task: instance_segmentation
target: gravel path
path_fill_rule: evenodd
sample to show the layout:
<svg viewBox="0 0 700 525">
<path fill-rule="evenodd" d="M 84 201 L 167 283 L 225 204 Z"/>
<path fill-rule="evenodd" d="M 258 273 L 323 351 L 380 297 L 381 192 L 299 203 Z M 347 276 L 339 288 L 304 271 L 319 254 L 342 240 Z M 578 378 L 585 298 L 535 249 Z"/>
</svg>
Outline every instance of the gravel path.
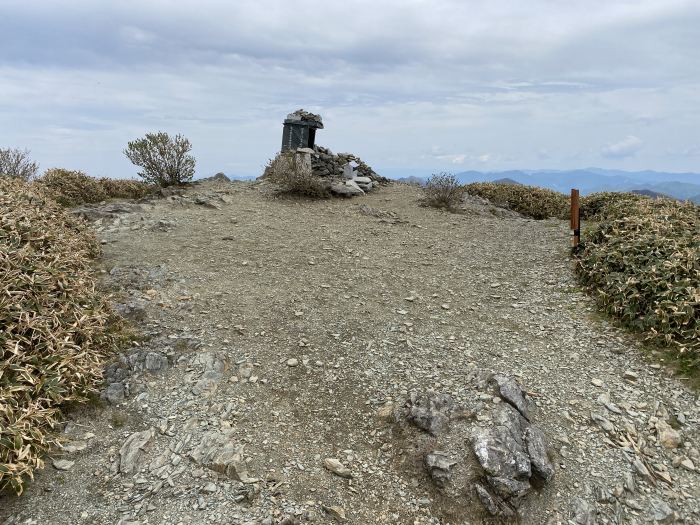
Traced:
<svg viewBox="0 0 700 525">
<path fill-rule="evenodd" d="M 418 189 L 398 184 L 353 200 L 313 202 L 271 198 L 262 184 L 214 183 L 115 216 L 95 223 L 105 243 L 105 279 L 125 313 L 138 318 L 148 339 L 107 370 L 109 402 L 72 413 L 65 430 L 67 449 L 53 456 L 62 471 L 48 464 L 22 498 L 0 498 L 0 522 L 48 524 L 224 523 L 253 525 L 344 522 L 352 524 L 441 524 L 490 523 L 469 485 L 469 468 L 455 467 L 454 481 L 446 489 L 435 486 L 422 463 L 426 449 L 442 448 L 469 455 L 472 428 L 488 423 L 500 399 L 488 393 L 484 379 L 494 372 L 515 375 L 538 407 L 534 419 L 548 438 L 556 474 L 552 482 L 527 498 L 521 509 L 522 523 L 596 523 L 700 522 L 699 395 L 664 368 L 645 361 L 645 351 L 636 340 L 598 317 L 590 300 L 578 290 L 567 254 L 569 230 L 562 221 L 529 221 L 470 200 L 463 215 L 417 207 Z M 450 432 L 434 437 L 396 418 L 411 392 L 448 393 L 469 417 L 467 422 L 453 421 Z M 229 471 L 212 471 L 211 445 L 230 446 Z M 328 466 L 328 458 L 337 459 L 348 472 Z"/>
</svg>

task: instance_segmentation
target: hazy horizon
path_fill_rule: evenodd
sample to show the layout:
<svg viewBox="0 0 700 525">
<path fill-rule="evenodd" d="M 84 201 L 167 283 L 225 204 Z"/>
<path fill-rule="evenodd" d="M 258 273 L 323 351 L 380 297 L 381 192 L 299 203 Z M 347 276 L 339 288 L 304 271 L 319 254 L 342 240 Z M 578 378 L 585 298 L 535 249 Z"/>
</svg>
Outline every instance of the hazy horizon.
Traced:
<svg viewBox="0 0 700 525">
<path fill-rule="evenodd" d="M 137 171 L 121 153 L 127 142 L 155 130 L 185 134 L 192 142 L 199 178 L 219 172 L 256 177 L 280 146 L 284 115 L 301 107 L 322 114 L 325 124 L 316 141 L 336 152 L 351 151 L 381 172 L 500 171 L 515 169 L 584 169 L 590 166 L 631 171 L 648 170 L 683 173 L 700 171 L 700 33 L 700 3 L 687 0 L 570 1 L 563 4 L 540 0 L 524 3 L 502 0 L 485 3 L 452 0 L 322 3 L 303 0 L 290 4 L 279 1 L 170 1 L 85 3 L 77 0 L 30 2 L 6 0 L 0 6 L 0 147 L 28 148 L 43 170 L 55 166 L 82 170 L 95 176 L 132 177 Z"/>
</svg>

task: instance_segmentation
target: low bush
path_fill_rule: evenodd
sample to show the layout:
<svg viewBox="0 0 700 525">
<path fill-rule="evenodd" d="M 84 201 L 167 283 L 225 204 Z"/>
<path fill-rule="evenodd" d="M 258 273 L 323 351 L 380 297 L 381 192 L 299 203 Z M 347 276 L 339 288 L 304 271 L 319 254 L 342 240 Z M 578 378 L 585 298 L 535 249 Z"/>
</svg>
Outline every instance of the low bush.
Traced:
<svg viewBox="0 0 700 525">
<path fill-rule="evenodd" d="M 30 159 L 28 150 L 22 150 L 11 148 L 0 148 L 0 176 L 16 178 L 26 181 L 35 176 L 38 171 L 39 165 Z"/>
<path fill-rule="evenodd" d="M 138 174 L 145 182 L 164 187 L 184 184 L 191 181 L 195 172 L 195 158 L 188 153 L 193 149 L 188 139 L 179 134 L 171 138 L 166 132 L 147 133 L 144 138 L 139 139 L 129 142 L 124 153 L 131 162 L 142 169 Z"/>
<path fill-rule="evenodd" d="M 102 178 L 98 179 L 91 177 L 80 171 L 74 171 L 57 168 L 47 170 L 37 182 L 46 192 L 46 194 L 63 206 L 75 206 L 88 203 L 97 203 L 112 198 L 139 198 L 145 196 L 152 187 L 147 184 L 139 181 Z"/>
<path fill-rule="evenodd" d="M 293 152 L 285 152 L 279 154 L 269 162 L 265 169 L 263 177 L 277 185 L 283 193 L 313 198 L 326 198 L 330 196 L 329 183 L 320 177 L 314 175 L 310 165 L 303 162 L 303 157 Z"/>
<path fill-rule="evenodd" d="M 552 217 L 563 219 L 568 219 L 570 215 L 570 198 L 556 191 L 537 187 L 509 184 L 483 183 L 473 183 L 466 186 L 466 191 L 470 194 L 485 198 L 497 206 L 505 207 L 528 217 L 536 219 L 546 219 Z"/>
<path fill-rule="evenodd" d="M 580 206 L 582 219 L 597 221 L 625 214 L 627 210 L 633 209 L 635 204 L 650 199 L 647 197 L 639 194 L 623 192 L 600 192 L 593 193 L 581 198 Z"/>
<path fill-rule="evenodd" d="M 103 186 L 108 198 L 133 199 L 138 199 L 144 197 L 153 191 L 154 186 L 141 181 L 125 179 L 119 179 L 101 178 L 96 180 Z"/>
<path fill-rule="evenodd" d="M 576 272 L 604 310 L 632 330 L 645 333 L 650 339 L 675 348 L 686 366 L 697 371 L 700 366 L 700 207 L 665 199 L 660 200 L 623 198 L 614 195 L 597 200 L 608 204 L 591 208 L 603 219 L 586 238 L 583 247 L 576 255 Z"/>
<path fill-rule="evenodd" d="M 433 174 L 428 180 L 423 188 L 423 197 L 421 201 L 421 205 L 452 210 L 459 206 L 462 201 L 465 191 L 464 186 L 459 183 L 454 175 L 447 173 Z"/>
<path fill-rule="evenodd" d="M 84 400 L 97 390 L 101 377 L 101 363 L 112 347 L 114 339 L 107 329 L 110 313 L 101 295 L 96 290 L 89 262 L 100 253 L 99 244 L 81 219 L 75 218 L 46 196 L 42 186 L 28 184 L 18 179 L 0 178 L 0 327 L 0 441 L 0 490 L 10 487 L 19 494 L 35 469 L 43 466 L 42 455 L 56 442 L 51 432 L 58 419 L 61 406 L 67 402 Z"/>
</svg>

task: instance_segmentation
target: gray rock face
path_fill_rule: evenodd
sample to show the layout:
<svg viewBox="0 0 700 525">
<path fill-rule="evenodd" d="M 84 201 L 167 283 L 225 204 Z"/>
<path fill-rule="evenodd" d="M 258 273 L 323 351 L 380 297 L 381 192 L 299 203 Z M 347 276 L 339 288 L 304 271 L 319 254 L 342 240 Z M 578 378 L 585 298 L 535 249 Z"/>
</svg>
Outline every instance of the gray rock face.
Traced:
<svg viewBox="0 0 700 525">
<path fill-rule="evenodd" d="M 104 397 L 109 403 L 113 404 L 117 404 L 123 402 L 125 398 L 125 388 L 122 382 L 110 383 L 104 392 Z"/>
<path fill-rule="evenodd" d="M 596 517 L 597 513 L 594 505 L 590 504 L 578 497 L 574 502 L 573 517 L 573 522 L 577 525 L 596 525 Z"/>
<path fill-rule="evenodd" d="M 340 196 L 347 197 L 351 197 L 364 194 L 363 190 L 358 187 L 357 188 L 341 183 L 332 183 L 330 187 L 330 191 L 334 194 Z"/>
<path fill-rule="evenodd" d="M 226 362 L 225 357 L 219 353 L 208 352 L 198 355 L 194 362 L 197 364 L 204 365 L 204 373 L 191 390 L 195 395 L 199 395 L 207 391 L 211 391 L 217 387 L 217 383 L 222 379 L 226 366 Z"/>
<path fill-rule="evenodd" d="M 511 407 L 507 405 L 501 405 L 494 414 L 495 426 L 481 433 L 476 439 L 474 445 L 474 451 L 482 467 L 489 477 L 510 478 L 516 480 L 529 480 L 531 473 L 531 463 L 525 447 L 523 436 L 524 431 L 522 422 L 525 420 Z"/>
<path fill-rule="evenodd" d="M 659 523 L 672 523 L 674 520 L 674 511 L 668 504 L 663 501 L 659 500 L 652 501 L 651 514 L 651 518 L 654 522 Z"/>
<path fill-rule="evenodd" d="M 438 451 L 434 451 L 425 455 L 424 462 L 433 481 L 439 486 L 443 486 L 450 481 L 451 469 L 457 462 L 444 452 Z"/>
<path fill-rule="evenodd" d="M 539 428 L 533 425 L 529 425 L 526 429 L 524 435 L 528 454 L 530 459 L 532 476 L 531 480 L 536 486 L 540 486 L 550 482 L 554 475 L 554 468 L 548 457 L 544 434 Z"/>
<path fill-rule="evenodd" d="M 124 443 L 120 450 L 120 456 L 119 471 L 124 474 L 130 474 L 138 470 L 139 461 L 143 449 L 153 437 L 154 433 L 154 429 L 149 429 L 144 431 L 132 434 Z"/>
<path fill-rule="evenodd" d="M 204 435 L 199 445 L 190 453 L 190 457 L 198 464 L 233 479 L 246 483 L 254 483 L 259 480 L 248 476 L 247 469 L 242 457 L 243 447 L 233 442 L 233 430 L 225 430 L 220 432 L 211 432 Z"/>
<path fill-rule="evenodd" d="M 154 373 L 163 371 L 168 368 L 168 360 L 166 356 L 160 353 L 156 352 L 148 352 L 145 357 L 144 364 L 145 369 L 149 372 Z"/>
<path fill-rule="evenodd" d="M 419 395 L 413 392 L 408 403 L 408 420 L 417 426 L 433 435 L 440 433 L 447 425 L 449 421 L 449 415 L 454 403 L 452 399 L 449 395 L 431 393 L 423 395 Z"/>
<path fill-rule="evenodd" d="M 529 420 L 530 402 L 526 399 L 523 391 L 518 383 L 513 377 L 497 374 L 492 377 L 493 382 L 495 382 L 499 391 L 499 396 L 519 411 L 522 416 Z"/>
<path fill-rule="evenodd" d="M 364 194 L 365 193 L 363 189 L 353 180 L 349 180 L 345 182 L 345 185 L 350 188 L 351 188 L 360 194 Z"/>
<path fill-rule="evenodd" d="M 540 429 L 533 425 L 526 419 L 510 404 L 501 404 L 496 409 L 493 416 L 494 425 L 480 433 L 474 441 L 473 450 L 486 475 L 486 483 L 476 486 L 477 495 L 490 513 L 503 517 L 514 516 L 523 498 L 529 494 L 535 486 L 541 486 L 550 481 L 554 475 L 554 468 L 548 458 L 544 435 Z"/>
</svg>

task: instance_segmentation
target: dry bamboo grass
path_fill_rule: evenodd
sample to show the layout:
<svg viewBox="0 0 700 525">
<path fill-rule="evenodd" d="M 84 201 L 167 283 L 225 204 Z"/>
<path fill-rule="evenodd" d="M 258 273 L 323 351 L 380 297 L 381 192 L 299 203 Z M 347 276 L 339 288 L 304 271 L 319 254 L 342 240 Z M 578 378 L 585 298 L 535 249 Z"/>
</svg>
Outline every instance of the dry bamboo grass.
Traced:
<svg viewBox="0 0 700 525">
<path fill-rule="evenodd" d="M 552 217 L 563 219 L 568 219 L 570 212 L 569 200 L 567 196 L 558 192 L 538 187 L 510 184 L 484 183 L 473 183 L 466 186 L 467 193 L 487 199 L 497 206 L 508 208 L 530 218 L 539 219 L 546 219 Z"/>
<path fill-rule="evenodd" d="M 153 186 L 140 181 L 103 178 L 98 179 L 91 177 L 80 171 L 74 171 L 57 168 L 51 168 L 35 183 L 46 189 L 51 198 L 63 206 L 75 206 L 88 203 L 95 203 L 114 198 L 121 198 L 136 199 L 147 195 Z"/>
<path fill-rule="evenodd" d="M 16 179 L 0 178 L 0 348 L 2 352 L 0 363 L 0 490 L 10 487 L 19 494 L 35 469 L 43 466 L 42 455 L 56 442 L 51 431 L 58 420 L 60 408 L 66 402 L 84 400 L 97 389 L 101 378 L 101 364 L 114 339 L 106 330 L 110 315 L 107 305 L 96 289 L 89 262 L 100 253 L 99 245 L 82 220 L 71 216 L 42 192 L 41 188 Z"/>
<path fill-rule="evenodd" d="M 700 369 L 700 207 L 690 203 L 681 203 L 667 199 L 655 200 L 642 198 L 637 200 L 623 199 L 605 205 L 597 215 L 601 221 L 587 237 L 583 248 L 576 256 L 578 275 L 596 299 L 602 309 L 632 330 L 645 333 L 648 339 L 676 349 L 683 366 L 693 371 Z"/>
</svg>

